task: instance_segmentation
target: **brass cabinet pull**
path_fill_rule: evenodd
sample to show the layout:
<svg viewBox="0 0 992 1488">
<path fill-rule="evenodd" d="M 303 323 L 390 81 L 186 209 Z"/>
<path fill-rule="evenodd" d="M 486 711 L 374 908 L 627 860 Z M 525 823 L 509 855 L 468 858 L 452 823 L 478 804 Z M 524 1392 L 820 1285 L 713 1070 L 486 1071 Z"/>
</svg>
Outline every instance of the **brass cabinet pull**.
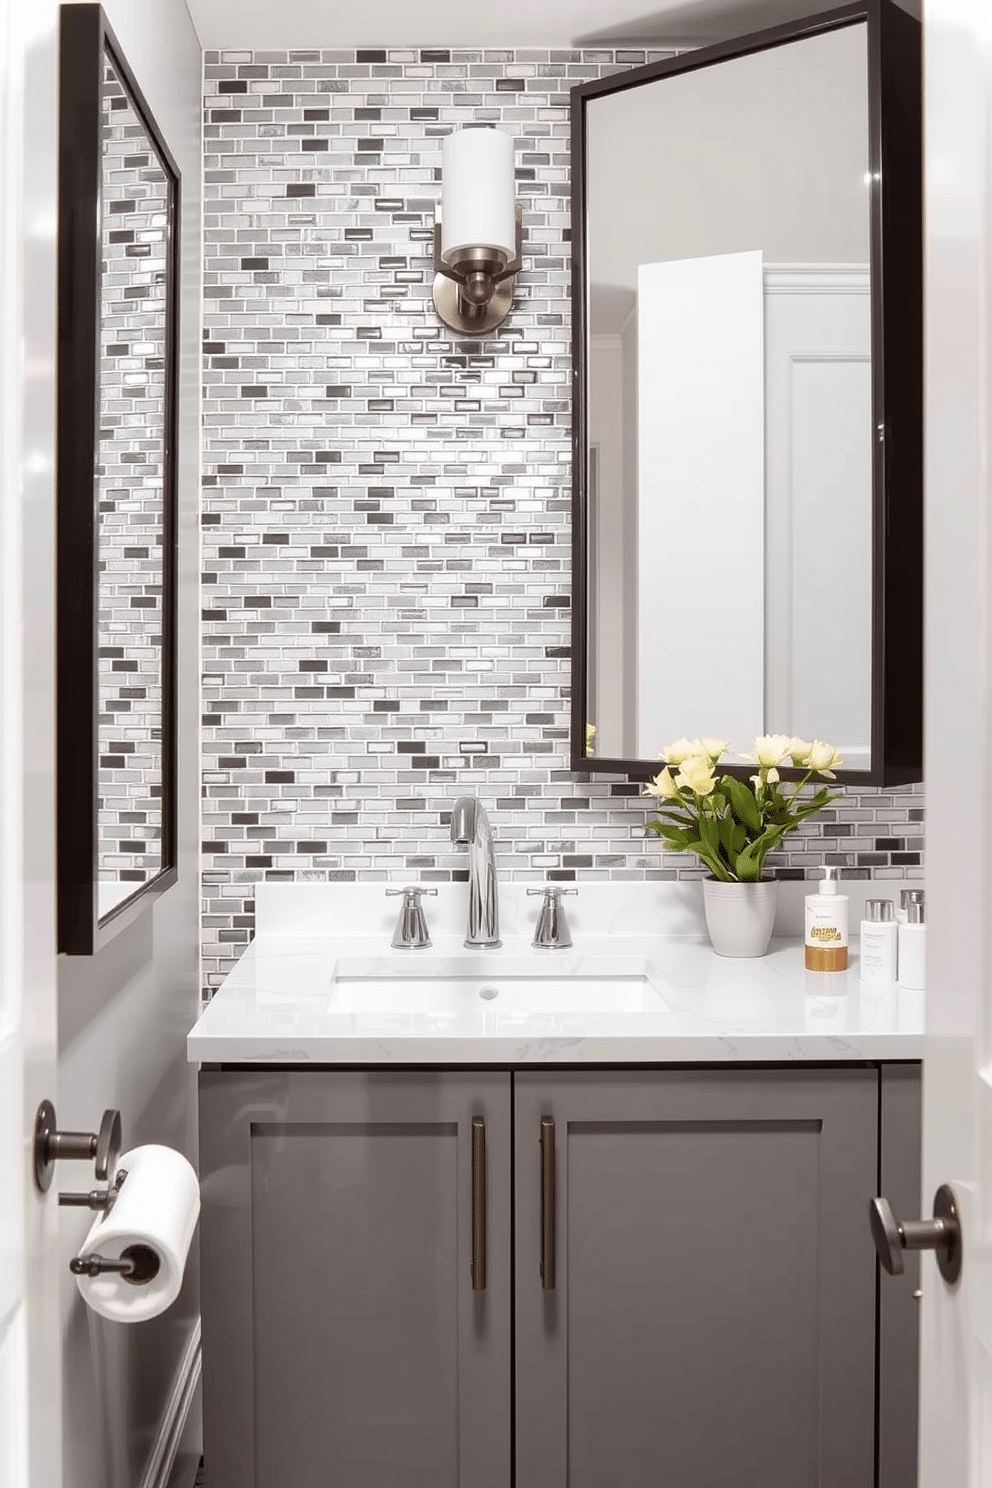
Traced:
<svg viewBox="0 0 992 1488">
<path fill-rule="evenodd" d="M 484 1118 L 476 1116 L 472 1121 L 472 1253 L 471 1260 L 472 1290 L 483 1292 L 486 1288 L 486 1260 L 487 1248 L 486 1215 L 486 1134 Z"/>
<path fill-rule="evenodd" d="M 540 1269 L 543 1291 L 554 1291 L 556 1282 L 555 1211 L 555 1121 L 549 1117 L 543 1117 L 541 1123 L 541 1184 L 542 1188 L 541 1205 L 541 1260 Z"/>
</svg>

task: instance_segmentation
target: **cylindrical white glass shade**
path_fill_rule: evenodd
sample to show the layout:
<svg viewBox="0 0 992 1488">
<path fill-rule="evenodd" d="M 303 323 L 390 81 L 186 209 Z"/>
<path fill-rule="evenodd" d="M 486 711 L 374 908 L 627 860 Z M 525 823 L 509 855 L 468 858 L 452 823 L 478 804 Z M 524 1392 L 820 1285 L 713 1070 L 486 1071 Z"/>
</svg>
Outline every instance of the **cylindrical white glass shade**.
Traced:
<svg viewBox="0 0 992 1488">
<path fill-rule="evenodd" d="M 442 149 L 442 259 L 449 263 L 454 253 L 463 248 L 485 248 L 497 251 L 507 263 L 515 257 L 514 142 L 509 135 L 491 128 L 467 128 L 445 137 Z"/>
</svg>

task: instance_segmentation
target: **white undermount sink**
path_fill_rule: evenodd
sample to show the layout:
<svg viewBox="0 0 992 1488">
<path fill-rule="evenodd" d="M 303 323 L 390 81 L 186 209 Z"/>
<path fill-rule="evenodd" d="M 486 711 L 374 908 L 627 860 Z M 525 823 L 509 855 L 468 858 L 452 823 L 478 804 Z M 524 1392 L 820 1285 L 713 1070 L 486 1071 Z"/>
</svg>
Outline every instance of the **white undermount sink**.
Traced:
<svg viewBox="0 0 992 1488">
<path fill-rule="evenodd" d="M 348 1013 L 423 1013 L 443 1016 L 486 1012 L 513 1016 L 530 1014 L 663 1013 L 670 1010 L 644 957 L 570 957 L 568 964 L 535 965 L 534 957 L 500 957 L 498 952 L 430 959 L 414 952 L 398 961 L 393 957 L 338 960 L 332 981 L 329 1011 Z"/>
</svg>

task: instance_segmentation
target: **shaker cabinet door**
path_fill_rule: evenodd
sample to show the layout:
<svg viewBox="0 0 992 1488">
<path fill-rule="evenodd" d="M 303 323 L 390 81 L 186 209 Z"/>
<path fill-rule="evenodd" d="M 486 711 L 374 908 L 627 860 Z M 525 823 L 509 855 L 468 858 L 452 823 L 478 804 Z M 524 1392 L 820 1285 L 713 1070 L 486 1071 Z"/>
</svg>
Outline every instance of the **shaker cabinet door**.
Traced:
<svg viewBox="0 0 992 1488">
<path fill-rule="evenodd" d="M 876 1191 L 878 1075 L 873 1069 L 818 1070 L 692 1070 L 520 1074 L 515 1087 L 516 1488 L 603 1488 L 604 1484 L 676 1483 L 682 1488 L 798 1488 L 868 1488 L 873 1481 L 874 1313 L 875 1262 L 867 1222 L 868 1203 Z"/>
<path fill-rule="evenodd" d="M 201 1073 L 200 1127 L 203 1222 L 201 1226 L 205 1455 L 211 1488 L 308 1488 L 327 1483 L 349 1488 L 510 1488 L 510 1082 L 507 1074 L 254 1071 Z"/>
</svg>

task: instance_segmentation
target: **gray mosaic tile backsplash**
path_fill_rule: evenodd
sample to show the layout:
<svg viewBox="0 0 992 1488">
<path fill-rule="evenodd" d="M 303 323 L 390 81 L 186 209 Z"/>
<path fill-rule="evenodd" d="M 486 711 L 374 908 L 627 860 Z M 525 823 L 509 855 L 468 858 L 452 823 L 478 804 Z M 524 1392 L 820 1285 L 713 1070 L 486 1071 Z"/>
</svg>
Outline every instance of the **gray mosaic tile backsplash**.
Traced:
<svg viewBox="0 0 992 1488">
<path fill-rule="evenodd" d="M 103 191 L 99 474 L 99 745 L 101 796 L 98 810 L 99 878 L 135 887 L 159 871 L 162 853 L 160 814 L 149 807 L 162 790 L 163 500 L 163 433 L 165 414 L 165 249 L 168 190 L 164 172 L 112 66 L 106 66 L 103 90 Z"/>
<path fill-rule="evenodd" d="M 465 857 L 450 847 L 445 815 L 457 793 L 479 793 L 498 833 L 500 874 L 523 880 L 698 877 L 696 860 L 665 853 L 643 830 L 649 806 L 626 779 L 577 776 L 568 771 L 570 426 L 568 90 L 572 84 L 659 56 L 638 51 L 421 51 L 400 48 L 362 51 L 206 53 L 206 178 L 204 595 L 204 950 L 207 990 L 216 986 L 251 936 L 254 885 L 260 878 L 425 881 L 466 878 Z M 459 340 L 433 314 L 429 257 L 443 134 L 470 121 L 494 123 L 515 134 L 525 262 L 508 322 L 486 340 Z M 829 861 L 854 877 L 922 875 L 923 795 L 921 788 L 857 792 L 792 837 L 774 868 L 796 878 Z"/>
</svg>

